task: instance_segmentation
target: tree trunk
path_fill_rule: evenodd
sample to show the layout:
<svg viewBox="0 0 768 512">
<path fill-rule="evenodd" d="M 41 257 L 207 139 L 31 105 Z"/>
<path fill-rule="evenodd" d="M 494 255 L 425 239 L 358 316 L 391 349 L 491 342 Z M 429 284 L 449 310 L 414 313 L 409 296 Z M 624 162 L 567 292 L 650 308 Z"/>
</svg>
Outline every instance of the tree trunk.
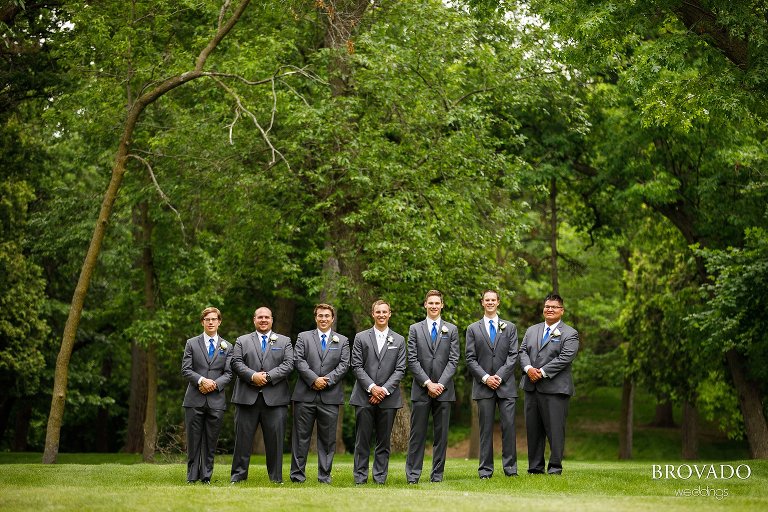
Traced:
<svg viewBox="0 0 768 512">
<path fill-rule="evenodd" d="M 408 447 L 408 443 L 410 431 L 410 418 L 411 412 L 410 401 L 406 399 L 406 390 L 401 382 L 400 387 L 401 395 L 404 397 L 403 402 L 403 407 L 398 410 L 393 427 L 391 439 L 391 448 L 393 452 L 407 453 Z"/>
<path fill-rule="evenodd" d="M 665 400 L 656 404 L 655 411 L 655 416 L 653 421 L 650 426 L 661 428 L 673 428 L 676 426 L 674 421 L 673 412 L 673 407 L 671 401 L 668 399 Z"/>
<path fill-rule="evenodd" d="M 295 300 L 291 298 L 277 297 L 275 301 L 274 322 L 274 331 L 290 337 L 292 332 L 296 306 Z"/>
<path fill-rule="evenodd" d="M 144 425 L 144 441 L 142 457 L 145 462 L 153 462 L 157 443 L 157 424 L 156 417 L 157 395 L 157 358 L 155 345 L 151 344 L 147 352 L 147 403 L 145 420 Z"/>
<path fill-rule="evenodd" d="M 471 423 L 470 440 L 468 449 L 467 458 L 472 459 L 479 458 L 479 416 L 477 403 L 475 400 L 471 400 Z"/>
<path fill-rule="evenodd" d="M 556 178 L 552 177 L 550 187 L 550 211 L 551 215 L 550 220 L 550 248 L 552 292 L 558 294 L 559 292 L 558 265 L 557 241 L 558 235 L 557 198 L 557 185 Z"/>
<path fill-rule="evenodd" d="M 633 419 L 634 397 L 634 383 L 630 377 L 625 377 L 623 382 L 622 391 L 621 413 L 619 424 L 619 459 L 624 460 L 628 460 L 632 458 L 633 442 Z"/>
<path fill-rule="evenodd" d="M 768 459 L 768 426 L 766 422 L 762 400 L 759 391 L 758 383 L 753 382 L 746 376 L 743 356 L 734 349 L 730 349 L 726 354 L 727 361 L 736 391 L 738 395 L 741 411 L 744 419 L 745 427 L 750 449 L 750 456 L 755 459 Z"/>
<path fill-rule="evenodd" d="M 207 59 L 219 43 L 231 30 L 240 18 L 251 0 L 241 0 L 228 19 L 223 19 L 226 11 L 222 10 L 219 24 L 215 33 L 197 57 L 194 70 L 168 78 L 143 94 L 129 108 L 120 139 L 110 180 L 104 196 L 97 221 L 73 296 L 67 320 L 64 327 L 60 349 L 56 361 L 50 411 L 48 419 L 44 451 L 42 463 L 55 464 L 59 448 L 60 436 L 66 398 L 69 365 L 79 324 L 82 314 L 85 299 L 105 235 L 107 226 L 126 170 L 126 161 L 129 155 L 129 149 L 138 120 L 145 108 L 170 91 L 202 76 Z"/>
<path fill-rule="evenodd" d="M 131 344 L 131 378 L 128 411 L 128 418 L 126 438 L 122 451 L 126 453 L 142 453 L 144 440 L 143 427 L 146 413 L 147 395 L 147 355 L 145 350 L 133 340 Z"/>
<path fill-rule="evenodd" d="M 259 454 L 264 455 L 266 452 L 261 425 L 259 425 L 256 430 L 253 440 L 252 445 L 252 454 Z"/>
<path fill-rule="evenodd" d="M 148 318 L 154 317 L 156 309 L 156 302 L 155 298 L 157 295 L 152 244 L 153 231 L 154 225 L 149 215 L 149 207 L 147 202 L 143 201 L 138 206 L 138 219 L 140 228 L 138 234 L 142 249 L 141 266 L 144 278 L 144 304 Z M 156 415 L 157 405 L 158 375 L 156 346 L 153 342 L 149 342 L 147 352 L 147 382 L 146 407 L 143 428 L 144 440 L 142 452 L 144 462 L 153 462 L 157 443 L 157 419 Z"/>
<path fill-rule="evenodd" d="M 683 406 L 681 428 L 682 454 L 682 458 L 686 460 L 698 459 L 699 455 L 698 426 L 698 415 L 695 406 L 691 401 L 685 400 Z"/>
</svg>

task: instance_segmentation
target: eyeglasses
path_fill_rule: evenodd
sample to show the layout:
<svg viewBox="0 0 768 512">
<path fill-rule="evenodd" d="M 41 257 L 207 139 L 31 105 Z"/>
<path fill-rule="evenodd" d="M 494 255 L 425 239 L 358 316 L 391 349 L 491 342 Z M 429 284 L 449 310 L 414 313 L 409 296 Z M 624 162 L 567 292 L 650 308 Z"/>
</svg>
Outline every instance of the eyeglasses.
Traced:
<svg viewBox="0 0 768 512">
<path fill-rule="evenodd" d="M 545 310 L 554 310 L 563 309 L 563 306 L 546 305 L 542 308 Z"/>
<path fill-rule="evenodd" d="M 206 322 L 214 322 L 219 321 L 219 318 L 215 317 L 211 318 L 204 318 L 203 321 Z"/>
</svg>

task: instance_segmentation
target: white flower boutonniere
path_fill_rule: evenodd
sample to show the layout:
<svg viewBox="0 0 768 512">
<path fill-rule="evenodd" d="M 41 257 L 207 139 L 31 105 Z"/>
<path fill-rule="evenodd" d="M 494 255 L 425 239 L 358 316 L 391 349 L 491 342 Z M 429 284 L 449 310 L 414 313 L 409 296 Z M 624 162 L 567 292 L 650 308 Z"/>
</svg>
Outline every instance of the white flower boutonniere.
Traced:
<svg viewBox="0 0 768 512">
<path fill-rule="evenodd" d="M 561 336 L 562 333 L 561 332 L 557 327 L 553 332 L 553 337 L 556 337 Z"/>
<path fill-rule="evenodd" d="M 443 325 L 441 329 L 441 332 L 444 333 L 448 333 L 448 329 L 447 326 Z"/>
<path fill-rule="evenodd" d="M 270 345 L 274 345 L 278 339 L 278 337 L 277 335 L 273 333 L 269 338 L 270 342 L 269 340 Z"/>
<path fill-rule="evenodd" d="M 228 346 L 227 342 L 223 341 L 221 341 L 220 345 L 220 349 L 225 350 L 227 350 Z"/>
<path fill-rule="evenodd" d="M 505 322 L 501 322 L 499 325 L 500 332 L 501 331 L 502 331 L 506 328 L 507 324 Z"/>
<path fill-rule="evenodd" d="M 332 343 L 338 343 L 339 341 L 339 339 L 337 335 L 333 335 L 331 339 Z"/>
<path fill-rule="evenodd" d="M 393 337 L 390 335 L 391 336 L 387 336 L 386 340 L 388 345 L 392 345 L 394 340 L 393 341 Z"/>
</svg>

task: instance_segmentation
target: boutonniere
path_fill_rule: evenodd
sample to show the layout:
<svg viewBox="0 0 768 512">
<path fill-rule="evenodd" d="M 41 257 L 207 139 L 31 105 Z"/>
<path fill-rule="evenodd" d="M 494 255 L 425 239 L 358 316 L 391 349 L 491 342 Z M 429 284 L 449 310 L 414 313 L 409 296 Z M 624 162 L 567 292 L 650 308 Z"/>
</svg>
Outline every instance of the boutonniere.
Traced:
<svg viewBox="0 0 768 512">
<path fill-rule="evenodd" d="M 553 337 L 556 337 L 561 336 L 562 333 L 561 332 L 557 327 L 552 333 Z"/>
<path fill-rule="evenodd" d="M 331 339 L 331 342 L 334 343 L 338 343 L 339 341 L 339 339 L 337 335 L 333 335 Z"/>
<path fill-rule="evenodd" d="M 386 339 L 388 345 L 392 345 L 394 340 L 393 339 L 393 338 L 390 334 Z"/>
<path fill-rule="evenodd" d="M 444 333 L 448 333 L 448 329 L 447 326 L 443 325 L 441 329 L 441 332 Z"/>
<path fill-rule="evenodd" d="M 220 349 L 223 350 L 227 350 L 228 346 L 227 342 L 223 341 L 221 341 L 220 345 Z"/>
<path fill-rule="evenodd" d="M 277 335 L 273 333 L 269 338 L 269 343 L 270 345 L 274 345 L 278 339 L 278 337 Z"/>
<path fill-rule="evenodd" d="M 507 324 L 505 322 L 501 322 L 499 325 L 500 332 L 501 331 L 502 331 L 506 328 Z"/>
</svg>

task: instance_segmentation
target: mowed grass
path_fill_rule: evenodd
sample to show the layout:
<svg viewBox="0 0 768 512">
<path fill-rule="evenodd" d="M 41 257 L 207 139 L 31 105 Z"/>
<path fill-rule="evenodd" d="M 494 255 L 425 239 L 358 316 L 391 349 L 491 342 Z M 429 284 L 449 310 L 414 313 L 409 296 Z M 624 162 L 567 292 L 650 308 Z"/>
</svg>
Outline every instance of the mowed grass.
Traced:
<svg viewBox="0 0 768 512">
<path fill-rule="evenodd" d="M 768 461 L 747 460 L 711 463 L 718 469 L 720 464 L 748 465 L 752 473 L 748 479 L 701 479 L 675 480 L 653 479 L 653 462 L 565 461 L 565 472 L 561 477 L 525 474 L 526 460 L 520 460 L 521 477 L 511 478 L 496 475 L 490 480 L 478 480 L 476 460 L 448 459 L 444 482 L 435 484 L 425 481 L 415 486 L 407 485 L 404 475 L 404 457 L 392 456 L 387 484 L 354 486 L 352 478 L 352 459 L 350 455 L 336 456 L 332 486 L 316 483 L 316 459 L 311 456 L 306 484 L 293 484 L 286 478 L 291 460 L 286 456 L 283 469 L 286 483 L 282 485 L 270 484 L 266 476 L 263 456 L 253 456 L 249 481 L 235 486 L 228 484 L 230 455 L 217 458 L 212 486 L 186 484 L 184 463 L 139 464 L 136 457 L 123 455 L 62 454 L 56 465 L 42 465 L 38 454 L 0 454 L 0 509 L 18 511 L 78 510 L 227 511 L 257 510 L 282 511 L 421 511 L 506 510 L 567 511 L 651 511 L 768 510 Z M 675 496 L 684 488 L 710 496 Z M 677 461 L 673 465 L 694 464 Z"/>
</svg>

